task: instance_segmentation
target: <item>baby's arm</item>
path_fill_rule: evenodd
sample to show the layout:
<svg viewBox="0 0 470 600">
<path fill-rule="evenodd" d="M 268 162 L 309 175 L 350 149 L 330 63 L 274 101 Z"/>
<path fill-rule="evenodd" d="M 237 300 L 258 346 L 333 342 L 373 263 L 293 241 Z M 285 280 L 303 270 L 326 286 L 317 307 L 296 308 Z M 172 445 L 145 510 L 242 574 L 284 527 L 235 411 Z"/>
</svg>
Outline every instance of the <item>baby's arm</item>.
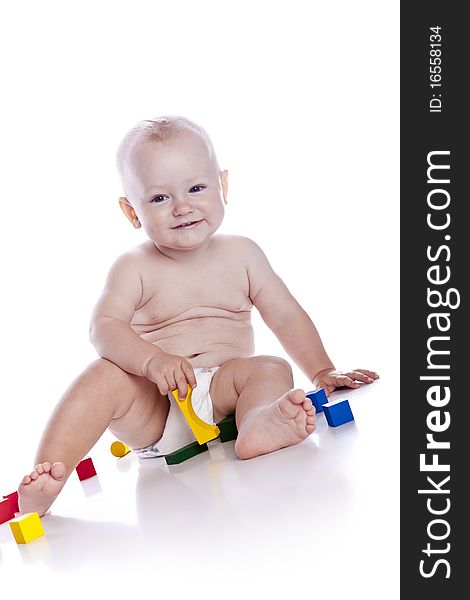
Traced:
<svg viewBox="0 0 470 600">
<path fill-rule="evenodd" d="M 146 377 L 157 384 L 160 392 L 164 395 L 178 387 L 180 395 L 187 395 L 186 381 L 195 388 L 196 383 L 193 369 L 189 362 L 182 357 L 167 354 L 155 345 L 143 340 L 130 326 L 134 313 L 141 300 L 143 291 L 138 265 L 138 260 L 130 254 L 125 254 L 115 261 L 107 277 L 103 291 L 93 311 L 90 326 L 90 339 L 100 356 L 112 362 L 128 373 Z"/>
<path fill-rule="evenodd" d="M 251 240 L 246 239 L 245 246 L 247 250 L 247 267 L 250 285 L 250 296 L 253 303 L 259 311 L 264 321 L 277 337 L 288 354 L 316 387 L 324 387 L 327 393 L 340 386 L 359 387 L 358 381 L 370 383 L 377 377 L 375 373 L 362 369 L 344 373 L 337 372 L 326 352 L 317 330 L 309 316 L 292 295 L 280 277 L 275 273 L 261 249 Z"/>
</svg>

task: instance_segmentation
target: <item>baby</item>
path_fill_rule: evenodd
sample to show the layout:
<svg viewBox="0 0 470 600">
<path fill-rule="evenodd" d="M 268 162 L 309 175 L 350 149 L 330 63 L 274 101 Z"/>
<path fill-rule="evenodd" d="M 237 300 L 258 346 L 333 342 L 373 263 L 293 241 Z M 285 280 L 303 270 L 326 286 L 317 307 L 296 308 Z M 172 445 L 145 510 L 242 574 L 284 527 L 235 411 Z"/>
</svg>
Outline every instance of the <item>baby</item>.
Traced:
<svg viewBox="0 0 470 600">
<path fill-rule="evenodd" d="M 89 336 L 101 358 L 90 364 L 69 386 L 52 414 L 41 439 L 32 473 L 24 477 L 18 489 L 21 513 L 36 511 L 41 517 L 51 506 L 72 471 L 107 429 L 143 457 L 160 455 L 172 451 L 194 439 L 170 393 L 177 389 L 181 398 L 186 396 L 188 383 L 193 389 L 193 404 L 200 417 L 213 423 L 235 412 L 238 434 L 234 449 L 239 458 L 246 459 L 296 444 L 315 431 L 315 410 L 302 389 L 293 389 L 292 369 L 287 361 L 273 356 L 254 356 L 253 330 L 249 319 L 254 305 L 291 357 L 316 387 L 324 387 L 328 394 L 338 387 L 372 383 L 379 375 L 364 369 L 341 373 L 336 371 L 311 320 L 272 268 L 263 252 L 253 241 L 243 236 L 215 234 L 222 222 L 227 201 L 228 173 L 220 170 L 211 141 L 202 127 L 183 117 L 174 116 L 139 122 L 124 138 L 118 150 L 117 164 L 125 195 L 118 200 L 125 215 L 135 229 L 143 227 L 149 239 L 119 257 L 111 267 L 103 291 L 93 311 Z"/>
</svg>

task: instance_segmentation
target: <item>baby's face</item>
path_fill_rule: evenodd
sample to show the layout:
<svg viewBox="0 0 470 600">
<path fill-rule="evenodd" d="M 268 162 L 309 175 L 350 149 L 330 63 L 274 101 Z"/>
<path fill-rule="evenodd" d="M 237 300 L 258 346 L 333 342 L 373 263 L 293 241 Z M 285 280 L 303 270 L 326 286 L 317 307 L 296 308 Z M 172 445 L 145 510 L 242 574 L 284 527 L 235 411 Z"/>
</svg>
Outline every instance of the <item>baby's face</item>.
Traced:
<svg viewBox="0 0 470 600">
<path fill-rule="evenodd" d="M 161 249 L 190 250 L 203 246 L 222 223 L 226 201 L 227 172 L 220 173 L 203 140 L 193 133 L 185 133 L 165 142 L 148 141 L 135 148 L 130 157 L 130 168 L 125 178 L 125 185 L 129 207 L 121 204 L 131 222 L 137 216 L 150 239 Z"/>
</svg>

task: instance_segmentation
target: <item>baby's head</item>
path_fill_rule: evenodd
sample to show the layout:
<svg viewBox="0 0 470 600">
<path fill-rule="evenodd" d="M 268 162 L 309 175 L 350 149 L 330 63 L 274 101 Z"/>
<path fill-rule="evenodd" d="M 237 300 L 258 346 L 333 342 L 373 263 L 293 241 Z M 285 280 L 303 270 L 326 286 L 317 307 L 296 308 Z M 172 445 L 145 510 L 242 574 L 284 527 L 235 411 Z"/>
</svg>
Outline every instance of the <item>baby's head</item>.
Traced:
<svg viewBox="0 0 470 600">
<path fill-rule="evenodd" d="M 210 138 L 202 127 L 186 118 L 178 116 L 166 116 L 140 122 L 126 134 L 117 151 L 117 166 L 125 194 L 120 200 L 121 207 L 128 219 L 136 228 L 143 226 L 147 234 L 159 249 L 190 250 L 203 246 L 220 225 L 223 219 L 227 193 L 227 171 L 221 172 Z"/>
</svg>

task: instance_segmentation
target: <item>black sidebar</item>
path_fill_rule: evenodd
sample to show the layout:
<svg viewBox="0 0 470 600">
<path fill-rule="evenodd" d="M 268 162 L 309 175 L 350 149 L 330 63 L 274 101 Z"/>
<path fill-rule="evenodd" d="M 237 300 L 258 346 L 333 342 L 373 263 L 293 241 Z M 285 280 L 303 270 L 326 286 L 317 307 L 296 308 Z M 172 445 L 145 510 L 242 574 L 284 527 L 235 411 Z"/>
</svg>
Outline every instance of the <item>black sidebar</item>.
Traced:
<svg viewBox="0 0 470 600">
<path fill-rule="evenodd" d="M 401 598 L 452 599 L 470 597 L 470 556 L 468 535 L 470 518 L 470 369 L 468 296 L 470 272 L 469 181 L 470 174 L 469 129 L 470 22 L 464 17 L 465 3 L 427 1 L 401 3 L 401 391 Z"/>
</svg>

